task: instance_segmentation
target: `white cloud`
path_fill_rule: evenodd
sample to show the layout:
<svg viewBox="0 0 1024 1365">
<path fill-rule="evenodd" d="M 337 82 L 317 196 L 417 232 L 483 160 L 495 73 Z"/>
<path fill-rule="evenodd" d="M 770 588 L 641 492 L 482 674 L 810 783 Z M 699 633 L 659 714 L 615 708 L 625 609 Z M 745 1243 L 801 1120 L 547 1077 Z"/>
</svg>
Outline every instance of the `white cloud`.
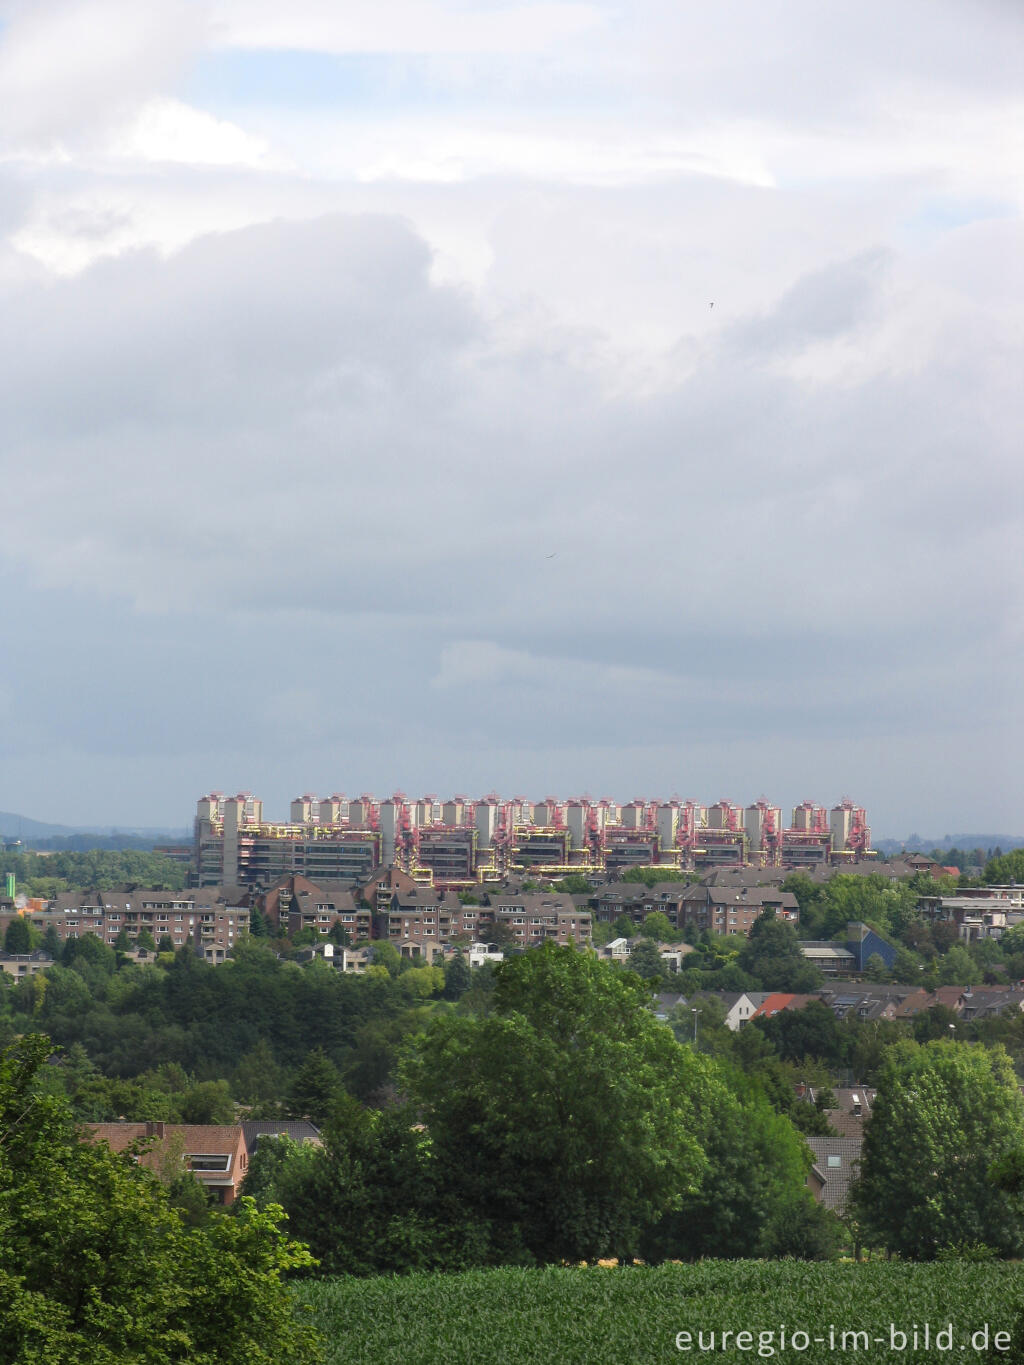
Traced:
<svg viewBox="0 0 1024 1365">
<path fill-rule="evenodd" d="M 215 20 L 219 42 L 227 46 L 336 52 L 396 52 L 457 53 L 499 52 L 519 55 L 533 53 L 553 43 L 574 39 L 600 21 L 597 6 L 581 3 L 535 3 L 506 5 L 433 3 L 428 0 L 380 0 L 371 7 L 353 0 L 293 0 L 286 8 L 272 0 L 215 0 Z"/>
<path fill-rule="evenodd" d="M 111 135 L 108 144 L 108 155 L 115 159 L 176 163 L 200 166 L 249 167 L 276 170 L 284 169 L 284 163 L 274 157 L 264 139 L 251 136 L 235 125 L 170 98 L 160 97 L 148 100 L 127 126 L 121 128 Z"/>
</svg>

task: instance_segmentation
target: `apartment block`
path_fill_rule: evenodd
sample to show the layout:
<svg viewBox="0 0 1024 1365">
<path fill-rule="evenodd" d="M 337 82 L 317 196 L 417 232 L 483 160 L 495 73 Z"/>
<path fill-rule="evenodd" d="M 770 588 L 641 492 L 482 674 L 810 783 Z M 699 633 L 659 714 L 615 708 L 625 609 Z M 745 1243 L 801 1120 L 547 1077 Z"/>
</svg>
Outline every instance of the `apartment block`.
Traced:
<svg viewBox="0 0 1024 1365">
<path fill-rule="evenodd" d="M 353 800 L 337 793 L 326 799 L 308 793 L 291 802 L 288 822 L 265 819 L 262 800 L 247 792 L 229 796 L 215 791 L 201 798 L 196 807 L 192 875 L 197 885 L 238 884 L 265 889 L 285 875 L 302 875 L 314 881 L 366 881 L 378 868 L 394 866 L 418 883 L 460 890 L 525 873 L 553 878 L 574 872 L 614 875 L 634 866 L 661 866 L 670 881 L 672 871 L 852 865 L 873 857 L 865 810 L 845 800 L 830 810 L 807 801 L 794 809 L 790 826 L 784 826 L 781 810 L 763 799 L 746 808 L 724 799 L 706 807 L 693 801 L 636 798 L 624 804 L 588 796 L 532 802 L 518 796 L 508 800 L 493 792 L 475 801 L 461 795 L 442 801 L 433 794 L 414 801 L 399 791 L 382 801 L 367 793 Z"/>
<path fill-rule="evenodd" d="M 243 888 L 215 887 L 189 892 L 170 892 L 137 888 L 127 891 L 75 892 L 60 893 L 46 910 L 27 915 L 33 926 L 43 933 L 52 927 L 61 942 L 91 933 L 112 947 L 123 930 L 133 940 L 143 929 L 150 933 L 157 944 L 167 935 L 175 949 L 191 944 L 199 954 L 214 962 L 222 961 L 238 939 L 249 931 L 250 913 Z"/>
</svg>

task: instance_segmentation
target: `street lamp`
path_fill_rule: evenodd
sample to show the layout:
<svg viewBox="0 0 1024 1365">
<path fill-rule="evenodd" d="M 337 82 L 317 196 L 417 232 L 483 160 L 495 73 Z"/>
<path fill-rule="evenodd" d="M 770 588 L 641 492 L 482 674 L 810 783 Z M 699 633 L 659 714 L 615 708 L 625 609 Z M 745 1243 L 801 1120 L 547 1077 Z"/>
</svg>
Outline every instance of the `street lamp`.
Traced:
<svg viewBox="0 0 1024 1365">
<path fill-rule="evenodd" d="M 693 1015 L 693 1043 L 696 1048 L 698 1033 L 698 1016 L 702 1011 L 697 1008 L 692 1008 L 691 1011 Z"/>
</svg>

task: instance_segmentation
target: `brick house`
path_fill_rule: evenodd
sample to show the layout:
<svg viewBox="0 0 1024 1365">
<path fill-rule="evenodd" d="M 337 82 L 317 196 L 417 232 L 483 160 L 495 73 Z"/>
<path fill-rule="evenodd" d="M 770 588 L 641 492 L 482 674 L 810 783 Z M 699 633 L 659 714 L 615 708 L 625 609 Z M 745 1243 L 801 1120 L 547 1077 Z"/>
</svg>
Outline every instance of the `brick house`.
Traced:
<svg viewBox="0 0 1024 1365">
<path fill-rule="evenodd" d="M 85 1130 L 97 1141 L 104 1141 L 114 1152 L 125 1152 L 133 1143 L 149 1140 L 149 1146 L 139 1158 L 141 1164 L 161 1174 L 172 1173 L 177 1163 L 182 1163 L 203 1185 L 212 1202 L 228 1206 L 235 1200 L 248 1168 L 249 1151 L 242 1125 L 185 1125 L 157 1122 L 86 1123 Z"/>
</svg>

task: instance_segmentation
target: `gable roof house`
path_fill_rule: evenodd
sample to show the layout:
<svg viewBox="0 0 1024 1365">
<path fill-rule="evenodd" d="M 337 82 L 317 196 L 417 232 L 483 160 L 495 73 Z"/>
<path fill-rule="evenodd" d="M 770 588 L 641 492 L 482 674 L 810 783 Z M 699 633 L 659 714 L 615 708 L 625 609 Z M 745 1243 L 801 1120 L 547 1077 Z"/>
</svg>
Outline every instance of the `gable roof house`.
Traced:
<svg viewBox="0 0 1024 1365">
<path fill-rule="evenodd" d="M 754 1008 L 750 1018 L 769 1018 L 781 1012 L 800 1010 L 812 1001 L 818 999 L 818 995 L 808 994 L 799 994 L 779 992 L 773 992 L 762 996 L 761 1003 Z"/>
<path fill-rule="evenodd" d="M 864 1122 L 870 1117 L 876 1093 L 874 1088 L 860 1086 L 834 1088 L 832 1092 L 836 1101 L 835 1107 L 824 1111 L 831 1126 L 839 1136 L 845 1138 L 860 1139 L 863 1135 Z"/>
<path fill-rule="evenodd" d="M 815 1158 L 807 1179 L 807 1184 L 817 1201 L 841 1216 L 845 1213 L 849 1202 L 850 1187 L 856 1177 L 862 1151 L 862 1140 L 858 1137 L 808 1137 L 806 1140 Z"/>
<path fill-rule="evenodd" d="M 157 1122 L 86 1123 L 85 1130 L 97 1141 L 104 1141 L 114 1152 L 124 1152 L 135 1142 L 150 1139 L 150 1146 L 139 1158 L 140 1164 L 159 1173 L 181 1161 L 203 1186 L 214 1203 L 228 1205 L 234 1202 L 247 1171 L 249 1151 L 242 1125 L 186 1125 Z"/>
<path fill-rule="evenodd" d="M 691 998 L 698 1005 L 700 1000 L 710 998 L 720 1001 L 726 1010 L 724 1022 L 731 1031 L 738 1031 L 755 1016 L 762 1005 L 771 998 L 772 993 L 752 991 L 748 992 L 719 992 L 704 990 L 694 994 Z"/>
<path fill-rule="evenodd" d="M 906 1001 L 918 993 L 913 986 L 892 984 L 854 984 L 838 987 L 824 987 L 819 994 L 822 1002 L 828 1006 L 839 1019 L 855 1016 L 861 1020 L 894 1019 L 901 1017 L 901 1010 Z"/>
</svg>

